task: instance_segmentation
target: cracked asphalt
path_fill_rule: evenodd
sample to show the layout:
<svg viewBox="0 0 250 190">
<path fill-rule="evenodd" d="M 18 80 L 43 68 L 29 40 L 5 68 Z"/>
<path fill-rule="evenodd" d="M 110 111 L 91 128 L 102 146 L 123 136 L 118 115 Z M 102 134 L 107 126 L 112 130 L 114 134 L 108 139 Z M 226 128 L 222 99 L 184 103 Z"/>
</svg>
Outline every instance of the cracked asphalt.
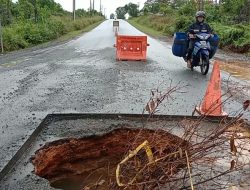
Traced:
<svg viewBox="0 0 250 190">
<path fill-rule="evenodd" d="M 206 87 L 210 77 L 210 73 L 205 77 L 197 70 L 193 72 L 186 68 L 186 63 L 180 58 L 173 56 L 171 50 L 171 44 L 148 37 L 149 45 L 147 55 L 147 62 L 132 61 L 128 62 L 124 61 L 118 63 L 115 58 L 115 49 L 113 46 L 115 42 L 115 35 L 112 29 L 112 20 L 107 20 L 91 31 L 78 38 L 65 43 L 41 49 L 31 49 L 19 51 L 0 56 L 0 169 L 1 171 L 8 162 L 46 115 L 52 113 L 141 113 L 150 97 L 150 90 L 158 88 L 163 91 L 171 85 L 189 85 L 181 90 L 186 93 L 179 93 L 173 94 L 173 98 L 165 102 L 160 108 L 159 113 L 165 114 L 184 115 L 190 115 L 196 105 L 200 103 L 205 93 Z M 222 72 L 222 88 L 225 92 L 230 85 L 245 86 L 244 90 L 234 92 L 235 97 L 228 101 L 224 108 L 226 112 L 232 115 L 242 107 L 242 101 L 250 98 L 249 81 L 244 81 L 231 77 L 231 81 L 228 83 L 229 73 Z M 120 21 L 120 28 L 119 33 L 129 35 L 145 35 L 136 29 L 125 21 Z M 249 111 L 244 117 L 250 119 Z"/>
</svg>

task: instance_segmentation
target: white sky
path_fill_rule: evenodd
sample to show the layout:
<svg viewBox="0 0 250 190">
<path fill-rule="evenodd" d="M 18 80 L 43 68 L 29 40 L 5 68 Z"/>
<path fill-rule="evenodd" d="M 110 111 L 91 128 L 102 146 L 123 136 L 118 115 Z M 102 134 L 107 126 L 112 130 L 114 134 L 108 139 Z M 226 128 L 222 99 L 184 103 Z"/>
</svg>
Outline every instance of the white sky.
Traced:
<svg viewBox="0 0 250 190">
<path fill-rule="evenodd" d="M 103 7 L 103 13 L 105 8 L 105 12 L 108 17 L 111 13 L 115 13 L 116 8 L 122 6 L 131 2 L 132 3 L 137 4 L 139 3 L 141 9 L 146 1 L 147 0 L 101 0 L 101 3 Z M 62 5 L 63 8 L 69 11 L 72 11 L 73 4 L 73 0 L 53 0 L 56 2 Z M 90 0 L 75 0 L 76 2 L 76 9 L 83 8 L 86 10 L 90 7 Z M 95 9 L 99 11 L 100 9 L 100 0 L 95 0 Z M 93 0 L 92 1 L 93 3 Z"/>
<path fill-rule="evenodd" d="M 123 6 L 131 2 L 131 3 L 138 4 L 139 2 L 140 8 L 141 9 L 146 1 L 147 0 L 101 0 L 103 7 L 103 14 L 105 9 L 106 16 L 109 18 L 109 16 L 111 13 L 115 13 L 116 8 L 122 6 Z M 56 2 L 62 5 L 63 8 L 68 11 L 72 11 L 73 7 L 73 0 L 53 0 Z M 86 10 L 89 8 L 90 4 L 90 0 L 75 0 L 76 2 L 76 9 L 82 8 Z M 95 8 L 98 12 L 100 9 L 100 0 L 95 0 Z M 11 0 L 14 2 L 19 1 L 17 0 Z"/>
</svg>

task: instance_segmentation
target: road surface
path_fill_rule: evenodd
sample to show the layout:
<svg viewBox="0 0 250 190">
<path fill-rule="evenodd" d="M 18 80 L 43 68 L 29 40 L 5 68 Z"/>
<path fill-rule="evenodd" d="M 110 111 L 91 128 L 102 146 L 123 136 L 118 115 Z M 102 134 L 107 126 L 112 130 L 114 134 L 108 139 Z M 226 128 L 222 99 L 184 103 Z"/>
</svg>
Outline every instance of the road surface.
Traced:
<svg viewBox="0 0 250 190">
<path fill-rule="evenodd" d="M 180 58 L 173 56 L 171 52 L 171 45 L 149 37 L 148 42 L 150 45 L 148 49 L 147 62 L 117 62 L 115 58 L 115 49 L 113 46 L 115 42 L 115 35 L 112 29 L 112 20 L 107 20 L 91 31 L 74 40 L 61 44 L 41 49 L 31 49 L 12 53 L 0 56 L 0 170 L 1 170 L 39 124 L 46 115 L 52 113 L 141 113 L 150 97 L 150 91 L 158 87 L 163 91 L 171 85 L 189 85 L 181 90 L 187 93 L 175 94 L 172 95 L 173 99 L 166 101 L 160 108 L 160 113 L 165 114 L 190 115 L 196 105 L 200 103 L 205 93 L 206 87 L 211 73 L 206 76 L 201 75 L 199 71 L 192 72 L 186 68 L 186 63 Z M 241 94 L 236 92 L 237 96 L 230 101 L 225 106 L 225 111 L 232 114 L 242 106 L 242 102 L 244 98 Z M 135 35 L 145 35 L 130 25 L 125 21 L 120 21 L 120 34 Z M 228 73 L 222 73 L 223 87 L 224 92 L 227 89 Z M 240 82 L 237 84 L 246 84 L 242 81 L 232 78 L 232 82 Z M 245 117 L 250 118 L 248 113 Z"/>
</svg>

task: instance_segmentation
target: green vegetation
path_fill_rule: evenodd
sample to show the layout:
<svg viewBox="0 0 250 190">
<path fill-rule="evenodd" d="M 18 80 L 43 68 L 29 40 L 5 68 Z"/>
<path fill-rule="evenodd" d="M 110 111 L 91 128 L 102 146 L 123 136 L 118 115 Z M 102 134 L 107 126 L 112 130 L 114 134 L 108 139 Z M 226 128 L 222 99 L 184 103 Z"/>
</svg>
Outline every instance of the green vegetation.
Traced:
<svg viewBox="0 0 250 190">
<path fill-rule="evenodd" d="M 176 32 L 185 32 L 190 24 L 195 21 L 194 15 L 196 11 L 203 8 L 205 11 L 207 16 L 206 21 L 211 25 L 214 30 L 214 32 L 218 34 L 220 38 L 220 47 L 229 49 L 236 52 L 245 53 L 250 51 L 250 1 L 246 0 L 220 0 L 220 3 L 214 3 L 204 0 L 205 4 L 197 4 L 197 2 L 193 0 L 147 0 L 143 8 L 140 12 L 138 17 L 134 17 L 130 16 L 129 22 L 141 30 L 154 36 L 158 36 L 161 34 L 171 36 Z"/>
<path fill-rule="evenodd" d="M 11 51 L 20 49 L 32 46 L 53 40 L 65 35 L 68 37 L 76 34 L 76 35 L 83 31 L 87 28 L 105 19 L 101 14 L 95 11 L 86 11 L 82 9 L 76 10 L 76 17 L 77 19 L 73 22 L 71 13 L 68 12 L 62 9 L 60 5 L 54 2 L 54 0 L 20 0 L 14 3 L 10 0 L 0 0 L 0 17 L 3 27 L 3 33 L 4 51 Z"/>
<path fill-rule="evenodd" d="M 132 19 L 128 20 L 129 23 L 134 26 L 141 31 L 154 37 L 160 37 L 164 35 L 165 34 L 161 31 L 158 31 L 152 28 L 153 27 L 147 27 L 151 25 L 150 24 L 146 25 L 144 25 L 140 22 L 139 22 L 137 18 L 135 18 L 137 19 Z M 138 17 L 139 18 L 141 18 L 143 18 L 142 17 Z M 143 17 L 144 18 L 148 18 L 147 17 Z"/>
<path fill-rule="evenodd" d="M 135 18 L 129 19 L 129 23 L 130 23 L 139 29 L 146 33 L 156 37 L 159 37 L 165 34 L 165 35 L 168 34 L 169 35 L 175 32 L 174 23 L 175 25 L 175 19 L 174 19 L 171 17 L 162 16 L 156 15 L 143 15 L 145 16 L 140 16 Z"/>
<path fill-rule="evenodd" d="M 123 7 L 118 7 L 116 10 L 116 14 L 118 19 L 125 19 L 125 15 L 128 13 L 131 17 L 137 17 L 139 13 L 139 6 L 136 4 L 130 3 L 128 4 L 127 4 Z"/>
</svg>

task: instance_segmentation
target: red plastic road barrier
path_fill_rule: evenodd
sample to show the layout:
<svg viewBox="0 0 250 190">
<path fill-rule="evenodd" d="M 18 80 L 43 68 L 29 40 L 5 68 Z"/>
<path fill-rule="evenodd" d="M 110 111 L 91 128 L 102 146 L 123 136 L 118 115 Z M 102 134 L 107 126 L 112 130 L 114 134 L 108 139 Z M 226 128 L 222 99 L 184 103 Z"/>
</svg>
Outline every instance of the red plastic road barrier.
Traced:
<svg viewBox="0 0 250 190">
<path fill-rule="evenodd" d="M 116 47 L 116 59 L 119 60 L 137 60 L 146 61 L 146 56 L 147 46 L 149 46 L 149 44 L 147 44 L 147 36 L 131 36 L 121 35 L 117 35 L 116 38 L 116 44 L 113 46 Z"/>
</svg>

